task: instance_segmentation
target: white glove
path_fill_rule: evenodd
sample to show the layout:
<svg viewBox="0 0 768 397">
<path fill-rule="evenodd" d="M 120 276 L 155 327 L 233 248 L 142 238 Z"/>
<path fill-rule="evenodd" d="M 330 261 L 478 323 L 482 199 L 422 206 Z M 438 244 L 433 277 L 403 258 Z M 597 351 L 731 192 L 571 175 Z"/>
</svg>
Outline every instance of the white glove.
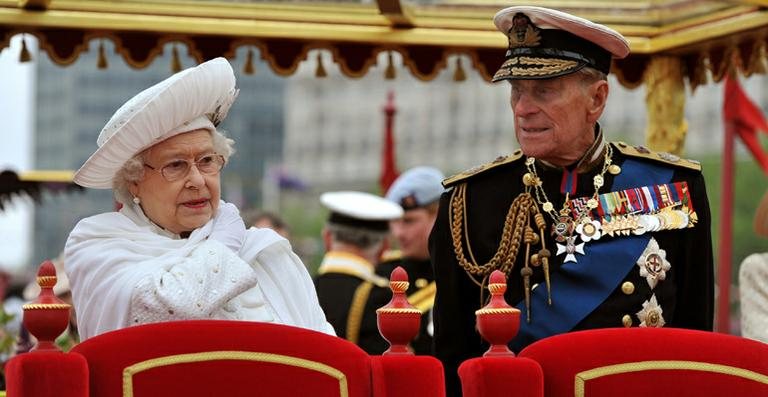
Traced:
<svg viewBox="0 0 768 397">
<path fill-rule="evenodd" d="M 233 252 L 238 253 L 241 248 L 245 238 L 246 230 L 244 222 L 239 214 L 239 211 L 235 205 L 221 201 L 213 225 L 213 229 L 209 237 L 229 247 Z"/>
</svg>

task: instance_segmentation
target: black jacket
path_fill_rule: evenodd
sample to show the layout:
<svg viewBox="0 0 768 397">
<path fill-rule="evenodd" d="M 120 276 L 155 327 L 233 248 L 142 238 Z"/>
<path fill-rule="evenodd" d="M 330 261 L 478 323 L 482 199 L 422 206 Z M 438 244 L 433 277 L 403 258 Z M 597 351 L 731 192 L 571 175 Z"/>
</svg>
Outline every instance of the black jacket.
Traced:
<svg viewBox="0 0 768 397">
<path fill-rule="evenodd" d="M 642 173 L 660 169 L 668 171 L 670 182 L 686 181 L 698 220 L 694 227 L 646 233 L 645 237 L 657 242 L 671 267 L 652 289 L 647 279 L 639 273 L 643 266 L 630 262 L 623 264 L 623 271 L 607 289 L 603 297 L 572 324 L 568 324 L 557 315 L 546 318 L 547 311 L 571 312 L 574 302 L 584 302 L 577 294 L 558 298 L 565 288 L 553 279 L 570 266 L 563 267 L 564 255 L 555 256 L 557 248 L 548 228 L 554 221 L 544 213 L 547 222 L 546 245 L 551 252 L 550 271 L 553 276 L 551 307 L 541 306 L 531 313 L 532 325 L 541 325 L 541 321 L 552 321 L 555 326 L 566 327 L 562 332 L 608 327 L 639 326 L 641 321 L 637 314 L 654 297 L 662 309 L 665 326 L 706 330 L 712 330 L 714 288 L 709 206 L 702 175 L 697 163 L 667 155 L 650 152 L 645 148 L 613 143 L 612 162 L 619 166 L 632 165 Z M 485 304 L 488 293 L 481 294 L 481 290 L 458 263 L 453 245 L 449 217 L 450 200 L 456 186 L 466 184 L 466 224 L 473 254 L 478 264 L 485 264 L 497 251 L 508 210 L 513 200 L 524 192 L 523 175 L 528 172 L 523 155 L 518 151 L 512 155 L 446 180 L 447 187 L 455 187 L 443 194 L 437 220 L 430 236 L 430 249 L 437 285 L 437 293 L 434 311 L 436 356 L 445 364 L 448 395 L 460 395 L 460 386 L 456 372 L 460 363 L 469 358 L 481 356 L 488 347 L 475 329 L 475 311 Z M 566 172 L 561 168 L 547 166 L 537 161 L 536 166 L 544 191 L 556 210 L 562 208 L 565 197 L 561 190 Z M 523 244 L 508 278 L 508 287 L 505 297 L 510 305 L 519 305 L 524 298 L 523 281 L 519 271 L 524 265 L 525 248 Z M 593 177 L 601 172 L 601 161 L 596 166 L 576 175 L 575 197 L 593 196 Z M 636 238 L 631 236 L 603 237 L 599 242 L 601 246 L 608 247 L 624 244 Z M 539 294 L 545 291 L 543 270 L 534 266 L 531 285 L 538 284 Z M 600 189 L 599 194 L 615 191 L 614 182 L 620 176 L 605 172 L 605 185 Z M 536 340 L 530 336 L 514 338 L 510 346 L 517 351 Z M 584 256 L 576 254 L 577 261 L 590 255 L 596 243 L 586 243 Z M 525 308 L 522 304 L 521 324 L 526 321 Z"/>
</svg>

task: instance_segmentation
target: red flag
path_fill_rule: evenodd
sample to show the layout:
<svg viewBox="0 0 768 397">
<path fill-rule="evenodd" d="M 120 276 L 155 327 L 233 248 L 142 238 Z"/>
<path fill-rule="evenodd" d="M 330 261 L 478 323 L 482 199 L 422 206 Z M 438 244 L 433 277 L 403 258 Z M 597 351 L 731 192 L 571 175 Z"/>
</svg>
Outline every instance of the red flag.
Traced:
<svg viewBox="0 0 768 397">
<path fill-rule="evenodd" d="M 384 140 L 382 154 L 382 166 L 379 180 L 382 194 L 386 194 L 388 189 L 399 175 L 396 164 L 395 148 L 393 128 L 394 120 L 394 114 L 397 112 L 394 104 L 394 94 L 391 90 L 388 94 L 387 102 L 384 108 L 385 116 L 385 123 Z"/>
<path fill-rule="evenodd" d="M 757 134 L 758 130 L 768 134 L 768 123 L 761 111 L 747 96 L 739 84 L 737 79 L 726 76 L 725 81 L 723 112 L 723 116 L 726 126 L 731 123 L 733 130 L 745 144 L 765 173 L 768 174 L 768 156 L 761 146 Z"/>
</svg>

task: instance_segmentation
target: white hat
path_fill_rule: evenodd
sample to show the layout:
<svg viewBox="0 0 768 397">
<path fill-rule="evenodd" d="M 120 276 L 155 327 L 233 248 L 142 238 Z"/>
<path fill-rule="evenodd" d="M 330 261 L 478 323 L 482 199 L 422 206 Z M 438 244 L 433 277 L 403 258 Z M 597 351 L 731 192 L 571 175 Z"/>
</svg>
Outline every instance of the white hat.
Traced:
<svg viewBox="0 0 768 397">
<path fill-rule="evenodd" d="M 625 58 L 629 53 L 629 43 L 621 34 L 610 28 L 557 10 L 532 6 L 514 6 L 499 11 L 494 18 L 494 23 L 499 31 L 507 35 L 509 45 L 505 62 L 493 77 L 493 81 L 516 79 L 545 79 L 572 73 L 586 66 L 593 68 L 608 74 L 612 58 Z"/>
<path fill-rule="evenodd" d="M 223 58 L 216 58 L 192 68 L 186 69 L 139 93 L 119 108 L 103 128 L 97 140 L 98 148 L 76 173 L 73 179 L 78 185 L 94 188 L 112 188 L 112 181 L 115 175 L 127 160 L 143 150 L 175 135 L 200 129 L 206 129 L 213 132 L 215 128 L 225 117 L 237 95 L 234 73 L 228 61 Z"/>
<path fill-rule="evenodd" d="M 329 192 L 323 193 L 320 197 L 321 203 L 331 211 L 329 218 L 329 222 L 339 224 L 378 230 L 388 230 L 388 221 L 397 219 L 403 216 L 403 209 L 398 205 L 384 198 L 368 193 L 352 191 L 342 191 L 340 192 Z"/>
<path fill-rule="evenodd" d="M 386 194 L 387 199 L 401 205 L 405 211 L 412 209 L 423 207 L 437 201 L 444 191 L 442 180 L 446 178 L 441 171 L 433 167 L 423 166 L 419 166 L 410 169 L 399 176 L 394 182 Z"/>
</svg>

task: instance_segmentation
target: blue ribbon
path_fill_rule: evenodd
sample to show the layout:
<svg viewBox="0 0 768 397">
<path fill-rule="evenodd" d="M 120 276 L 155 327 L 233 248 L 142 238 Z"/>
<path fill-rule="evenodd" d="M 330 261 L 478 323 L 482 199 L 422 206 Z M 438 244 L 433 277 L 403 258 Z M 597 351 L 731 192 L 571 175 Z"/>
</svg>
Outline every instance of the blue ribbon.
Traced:
<svg viewBox="0 0 768 397">
<path fill-rule="evenodd" d="M 647 234 L 615 237 L 606 237 L 600 240 L 588 242 L 585 246 L 585 255 L 576 257 L 578 262 L 565 263 L 551 275 L 552 305 L 548 306 L 546 286 L 540 285 L 531 293 L 531 323 L 526 322 L 525 300 L 521 301 L 516 307 L 523 313 L 519 332 L 510 345 L 515 352 L 537 340 L 570 331 L 605 300 L 632 269 L 649 242 L 651 236 Z M 622 164 L 622 172 L 615 178 L 611 189 L 615 191 L 641 186 L 668 183 L 672 177 L 672 170 L 655 165 L 628 159 Z"/>
</svg>

